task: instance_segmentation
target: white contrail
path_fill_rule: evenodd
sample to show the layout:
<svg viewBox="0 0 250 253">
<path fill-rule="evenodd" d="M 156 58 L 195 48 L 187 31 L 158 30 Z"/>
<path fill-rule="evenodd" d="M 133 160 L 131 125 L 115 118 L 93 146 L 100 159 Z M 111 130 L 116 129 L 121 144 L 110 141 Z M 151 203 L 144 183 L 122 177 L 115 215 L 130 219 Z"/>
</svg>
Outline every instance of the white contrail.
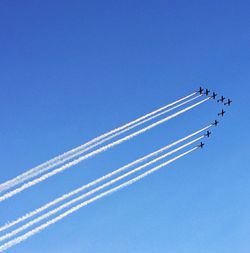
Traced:
<svg viewBox="0 0 250 253">
<path fill-rule="evenodd" d="M 166 150 L 171 148 L 182 142 L 183 142 L 204 131 L 210 128 L 213 125 L 209 125 L 205 127 L 174 142 L 158 150 L 138 159 L 124 166 L 95 180 L 76 189 L 52 201 L 33 211 L 28 213 L 21 217 L 0 227 L 0 232 L 1 232 L 14 226 L 34 216 L 55 205 L 93 186 L 94 186 L 99 183 L 114 176 L 114 175 L 118 174 L 139 163 L 141 163 L 146 160 L 159 154 Z"/>
<path fill-rule="evenodd" d="M 0 252 L 2 252 L 15 245 L 20 243 L 24 241 L 30 237 L 40 232 L 51 225 L 59 221 L 73 213 L 86 206 L 97 200 L 109 195 L 138 181 L 158 170 L 184 156 L 196 150 L 198 148 L 196 147 L 193 148 L 165 162 L 153 168 L 134 178 L 111 189 L 104 192 L 94 197 L 75 206 L 54 218 L 39 226 L 22 235 L 11 240 L 0 246 Z"/>
<path fill-rule="evenodd" d="M 201 95 L 196 96 L 178 105 L 167 110 L 164 110 L 190 97 L 195 95 L 197 93 L 193 93 L 189 95 L 176 101 L 150 113 L 135 120 L 121 127 L 117 128 L 90 141 L 76 148 L 71 150 L 48 161 L 20 175 L 15 178 L 8 181 L 0 185 L 0 192 L 5 191 L 28 180 L 49 170 L 75 157 L 80 155 L 89 150 L 115 137 L 147 122 L 162 115 L 175 109 L 188 103 L 201 96 Z"/>
<path fill-rule="evenodd" d="M 199 137 L 177 148 L 158 157 L 122 175 L 116 178 L 111 180 L 104 184 L 91 190 L 88 192 L 81 195 L 50 211 L 46 213 L 16 229 L 11 232 L 4 235 L 0 237 L 0 241 L 2 241 L 14 236 L 15 235 L 30 227 L 43 220 L 53 215 L 66 208 L 71 206 L 77 202 L 78 202 L 95 193 L 105 188 L 110 186 L 115 183 L 135 173 L 140 171 L 148 166 L 149 166 L 171 155 L 200 140 L 205 137 L 203 135 Z"/>
<path fill-rule="evenodd" d="M 33 173 L 35 173 L 43 169 L 47 168 L 48 170 L 55 167 L 56 166 L 63 163 L 65 161 L 67 161 L 76 156 L 75 153 L 81 150 L 86 148 L 91 145 L 99 141 L 108 136 L 118 132 L 127 128 L 134 125 L 134 124 L 139 122 L 166 109 L 187 99 L 195 95 L 197 93 L 195 92 L 191 94 L 175 101 L 156 110 L 138 118 L 137 119 L 126 124 L 122 126 L 112 130 L 100 136 L 93 139 L 86 143 L 75 148 L 56 157 L 46 162 L 27 171 L 16 177 L 1 184 L 0 185 L 0 192 L 5 191 L 33 177 Z M 62 162 L 59 161 L 62 160 Z M 87 150 L 83 151 L 84 152 Z"/>
<path fill-rule="evenodd" d="M 116 141 L 111 143 L 91 152 L 76 159 L 50 172 L 36 179 L 31 181 L 24 184 L 20 187 L 1 196 L 0 198 L 0 202 L 5 200 L 19 193 L 28 188 L 49 178 L 50 177 L 55 175 L 75 165 L 88 158 L 98 154 L 126 141 L 151 129 L 152 128 L 157 126 L 171 119 L 176 117 L 181 114 L 194 108 L 210 99 L 210 97 L 208 97 L 196 103 L 177 112 L 152 124 L 144 128 L 139 130 L 136 132 L 122 138 Z"/>
<path fill-rule="evenodd" d="M 111 135 L 90 146 L 72 154 L 71 156 L 66 157 L 63 159 L 59 160 L 53 164 L 44 168 L 41 168 L 35 172 L 26 176 L 21 179 L 18 180 L 15 185 L 17 185 L 43 173 L 53 168 L 58 165 L 62 164 L 69 160 L 86 152 L 101 144 L 122 134 L 138 126 L 158 117 L 186 104 L 202 96 L 203 95 L 198 95 L 194 97 L 167 110 L 165 110 L 140 122 L 129 127 L 121 131 Z M 14 187 L 14 185 L 7 187 L 10 188 Z M 4 189 L 7 190 L 7 188 Z"/>
</svg>

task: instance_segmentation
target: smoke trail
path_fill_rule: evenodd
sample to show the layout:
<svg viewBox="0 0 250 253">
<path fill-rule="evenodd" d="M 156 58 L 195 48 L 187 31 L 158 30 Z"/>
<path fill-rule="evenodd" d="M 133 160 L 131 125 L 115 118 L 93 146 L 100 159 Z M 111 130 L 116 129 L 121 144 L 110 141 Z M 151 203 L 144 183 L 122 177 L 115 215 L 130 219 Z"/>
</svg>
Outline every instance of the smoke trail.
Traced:
<svg viewBox="0 0 250 253">
<path fill-rule="evenodd" d="M 197 93 L 195 92 L 191 94 L 162 107 L 137 119 L 122 126 L 112 130 L 100 136 L 93 139 L 86 143 L 60 155 L 34 168 L 27 171 L 16 177 L 1 184 L 0 185 L 0 192 L 5 191 L 33 177 L 33 173 L 35 173 L 43 169 L 47 168 L 47 170 L 53 168 L 58 165 L 75 157 L 74 153 L 75 153 L 95 143 L 108 136 L 118 132 L 134 124 L 155 114 L 168 108 L 189 98 L 193 96 Z M 62 162 L 59 161 L 62 160 Z M 74 155 L 73 157 L 71 156 Z"/>
<path fill-rule="evenodd" d="M 189 103 L 194 100 L 197 99 L 203 95 L 199 95 L 192 98 L 169 109 L 159 113 L 144 120 L 125 129 L 121 131 L 111 135 L 92 145 L 75 153 L 72 155 L 67 157 L 67 158 L 60 160 L 56 163 L 50 167 L 45 168 L 35 173 L 34 173 L 27 178 L 23 178 L 23 181 L 25 181 L 36 176 L 41 174 L 58 165 L 62 164 L 67 161 L 88 151 L 94 148 L 95 147 L 100 146 L 100 144 L 107 142 L 107 141 L 116 137 L 130 130 L 147 122 L 171 111 L 188 103 Z"/>
<path fill-rule="evenodd" d="M 147 176 L 160 169 L 167 165 L 196 150 L 198 148 L 196 147 L 193 148 L 157 166 L 138 176 L 109 190 L 102 193 L 94 197 L 75 206 L 54 218 L 39 226 L 20 236 L 11 240 L 4 244 L 0 246 L 0 252 L 2 252 L 15 245 L 20 243 L 24 241 L 30 237 L 40 232 L 51 225 L 59 221 L 80 209 L 88 205 L 97 200 L 109 195 L 130 185 L 131 185 Z"/>
<path fill-rule="evenodd" d="M 87 197 L 123 179 L 135 173 L 140 171 L 148 166 L 153 164 L 177 152 L 186 147 L 191 145 L 205 137 L 203 135 L 199 137 L 165 154 L 146 163 L 122 175 L 112 180 L 111 180 L 104 184 L 82 195 L 73 199 L 50 211 L 27 223 L 19 228 L 15 229 L 15 230 L 0 237 L 0 241 L 2 241 L 14 236 L 15 235 L 30 227 L 39 222 L 57 213 L 62 210 Z"/>
<path fill-rule="evenodd" d="M 81 157 L 70 162 L 34 180 L 26 183 L 20 187 L 14 190 L 7 193 L 0 197 L 0 202 L 5 200 L 19 193 L 28 188 L 49 178 L 50 177 L 55 175 L 77 164 L 86 159 L 96 155 L 111 148 L 124 142 L 151 129 L 152 128 L 157 126 L 171 119 L 176 117 L 181 114 L 194 108 L 210 99 L 210 97 L 208 97 L 196 103 L 177 112 L 152 124 L 144 128 L 139 130 L 136 132 L 122 138 L 114 142 L 104 146 L 85 155 L 81 156 Z"/>
<path fill-rule="evenodd" d="M 138 159 L 137 160 L 122 167 L 118 169 L 87 184 L 71 192 L 60 197 L 37 209 L 36 210 L 29 213 L 12 222 L 8 223 L 1 227 L 0 228 L 0 232 L 5 230 L 35 215 L 36 215 L 52 206 L 80 192 L 101 182 L 125 170 L 133 166 L 146 160 L 151 157 L 155 156 L 172 147 L 196 135 L 203 131 L 204 131 L 211 127 L 211 125 L 209 125 L 191 134 L 172 143 L 150 154 Z"/>
<path fill-rule="evenodd" d="M 52 201 L 33 211 L 28 213 L 21 217 L 11 222 L 4 225 L 4 226 L 0 227 L 0 232 L 1 232 L 14 226 L 30 218 L 59 203 L 83 191 L 84 190 L 96 185 L 96 184 L 100 183 L 105 180 L 110 178 L 115 175 L 135 165 L 144 161 L 161 153 L 166 150 L 171 148 L 176 145 L 187 140 L 200 133 L 210 128 L 212 126 L 210 125 L 207 126 L 174 142 L 158 150 L 138 159 L 124 166 L 93 181 L 87 184 L 80 187 L 75 190 L 63 195 L 60 197 Z"/>
<path fill-rule="evenodd" d="M 119 128 L 113 130 L 101 136 L 96 138 L 89 142 L 67 152 L 51 160 L 24 173 L 19 176 L 0 185 L 0 192 L 5 191 L 28 180 L 49 170 L 77 156 L 82 154 L 87 151 L 117 136 L 145 123 L 166 113 L 171 111 L 192 101 L 198 98 L 203 95 L 199 95 L 184 102 L 165 111 L 165 109 L 178 103 L 194 95 L 195 93 L 178 100 L 159 109 L 125 125 Z M 162 111 L 161 114 L 157 112 Z M 96 140 L 99 138 L 101 140 Z M 147 118 L 144 120 L 142 119 Z"/>
</svg>

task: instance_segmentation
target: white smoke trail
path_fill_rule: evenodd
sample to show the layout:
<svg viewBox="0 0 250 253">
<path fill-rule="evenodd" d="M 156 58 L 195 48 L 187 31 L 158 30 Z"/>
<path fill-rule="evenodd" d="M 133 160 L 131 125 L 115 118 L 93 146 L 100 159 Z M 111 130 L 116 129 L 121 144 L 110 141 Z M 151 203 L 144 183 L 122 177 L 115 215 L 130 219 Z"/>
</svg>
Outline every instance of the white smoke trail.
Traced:
<svg viewBox="0 0 250 253">
<path fill-rule="evenodd" d="M 191 94 L 162 107 L 137 119 L 122 126 L 112 130 L 98 137 L 97 137 L 86 143 L 60 155 L 34 168 L 27 171 L 16 177 L 1 184 L 0 185 L 0 192 L 5 191 L 35 176 L 38 175 L 37 172 L 44 169 L 48 170 L 69 160 L 98 145 L 114 137 L 111 137 L 106 139 L 100 143 L 98 142 L 104 138 L 110 135 L 120 132 L 120 130 L 129 131 L 125 129 L 131 126 L 130 130 L 131 129 L 141 124 L 140 121 L 150 117 L 150 121 L 152 118 L 151 116 L 187 99 L 195 95 L 197 93 L 195 92 Z M 137 122 L 136 126 L 132 126 Z"/>
<path fill-rule="evenodd" d="M 170 107 L 179 102 L 183 100 L 183 98 L 175 102 L 161 108 L 155 111 L 154 113 L 160 110 L 163 111 L 153 116 L 149 117 L 153 112 L 141 117 L 142 118 L 146 117 L 146 119 L 135 124 L 136 119 L 132 124 L 129 123 L 125 125 L 127 128 L 123 127 L 119 131 L 117 130 L 113 133 L 110 132 L 108 137 L 104 138 L 105 136 L 103 135 L 101 140 L 91 145 L 91 141 L 76 148 L 43 164 L 32 169 L 11 180 L 8 181 L 0 186 L 0 192 L 5 191 L 28 180 L 49 170 L 75 157 L 80 155 L 93 148 L 105 142 L 130 130 L 162 115 L 173 110 L 190 102 L 198 98 L 203 95 L 199 95 L 167 110 L 163 110 L 162 108 Z M 186 99 L 192 95 L 192 97 L 194 93 L 185 98 Z M 126 126 L 127 125 L 132 125 L 130 126 Z"/>
<path fill-rule="evenodd" d="M 200 140 L 205 137 L 203 135 L 199 137 L 175 149 L 142 165 L 112 180 L 111 180 L 104 184 L 98 187 L 93 189 L 86 193 L 77 197 L 46 213 L 31 221 L 16 229 L 11 232 L 4 235 L 0 237 L 0 241 L 2 241 L 14 236 L 15 235 L 30 227 L 43 220 L 53 215 L 66 208 L 71 206 L 77 202 L 105 188 L 110 186 L 115 183 L 135 173 L 140 171 L 148 166 L 149 166 L 171 155 Z"/>
<path fill-rule="evenodd" d="M 22 235 L 11 240 L 0 246 L 0 252 L 2 252 L 15 245 L 20 243 L 24 241 L 30 237 L 40 232 L 51 225 L 59 221 L 73 213 L 97 200 L 109 195 L 138 181 L 158 170 L 169 164 L 194 151 L 198 148 L 196 147 L 193 148 L 165 162 L 155 167 L 136 177 L 111 189 L 100 194 L 88 200 L 83 202 L 59 215 L 56 217 L 37 227 Z"/>
<path fill-rule="evenodd" d="M 45 168 L 33 173 L 33 174 L 27 177 L 28 178 L 23 178 L 23 182 L 29 179 L 39 175 L 47 171 L 56 166 L 64 163 L 69 160 L 74 158 L 94 148 L 95 147 L 100 146 L 100 144 L 107 142 L 107 141 L 116 137 L 134 128 L 143 124 L 160 116 L 167 113 L 184 105 L 202 96 L 203 95 L 198 95 L 194 97 L 167 110 L 165 110 L 140 122 L 129 127 L 121 131 L 111 135 L 90 146 L 75 153 L 70 156 L 69 156 L 64 159 L 59 160 L 58 162 L 54 164 L 50 167 Z"/>
<path fill-rule="evenodd" d="M 14 226 L 34 216 L 55 205 L 91 187 L 105 180 L 110 178 L 119 173 L 135 165 L 144 161 L 161 153 L 166 150 L 171 148 L 182 142 L 189 139 L 198 134 L 210 128 L 213 125 L 209 125 L 205 127 L 174 142 L 158 150 L 138 159 L 124 166 L 93 181 L 66 194 L 65 194 L 58 198 L 52 201 L 33 211 L 28 213 L 21 217 L 0 227 L 0 232 L 1 232 Z"/>
<path fill-rule="evenodd" d="M 1 196 L 0 198 L 0 202 L 5 200 L 23 191 L 28 188 L 41 182 L 75 165 L 86 159 L 96 155 L 111 148 L 137 136 L 151 129 L 152 128 L 157 126 L 171 119 L 176 117 L 181 114 L 190 110 L 209 100 L 210 96 L 196 103 L 177 112 L 150 125 L 144 128 L 139 130 L 136 132 L 122 138 L 116 141 L 102 147 L 78 158 L 42 176 L 36 179 L 26 183 L 20 187 Z"/>
</svg>

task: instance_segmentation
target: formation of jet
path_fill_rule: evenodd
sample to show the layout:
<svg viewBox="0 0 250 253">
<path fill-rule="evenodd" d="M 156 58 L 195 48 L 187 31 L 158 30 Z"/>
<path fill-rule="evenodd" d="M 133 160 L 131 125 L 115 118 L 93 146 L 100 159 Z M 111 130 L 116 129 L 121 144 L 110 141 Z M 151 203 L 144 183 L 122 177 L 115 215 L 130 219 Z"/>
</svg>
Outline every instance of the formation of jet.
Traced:
<svg viewBox="0 0 250 253">
<path fill-rule="evenodd" d="M 232 100 L 231 99 L 227 99 L 227 100 L 227 102 L 225 102 L 225 103 L 224 102 L 226 99 L 224 96 L 222 96 L 216 101 L 219 102 L 223 103 L 225 104 L 224 105 L 229 105 L 229 107 L 232 102 Z M 204 91 L 203 93 L 204 89 L 203 87 L 199 87 L 199 90 L 197 91 L 199 94 L 209 96 L 210 90 L 206 89 L 205 88 L 205 93 Z M 214 91 L 211 96 L 210 97 L 210 98 L 215 99 L 217 95 Z"/>
<path fill-rule="evenodd" d="M 210 92 L 210 90 L 206 89 L 202 88 L 204 87 L 199 87 L 199 90 L 196 92 L 199 93 L 201 95 L 206 95 L 204 96 L 210 97 L 210 98 L 215 100 L 217 95 L 219 95 L 214 92 L 213 91 L 212 95 L 209 96 Z M 219 96 L 221 97 L 217 100 L 218 104 L 219 102 L 225 105 L 231 106 L 232 100 L 228 98 L 227 100 L 224 96 Z M 223 117 L 226 112 L 226 111 L 222 109 L 217 115 Z M 218 122 L 220 121 L 216 120 L 210 124 L 213 126 L 216 126 L 220 123 Z M 208 131 L 204 134 L 204 137 L 210 137 L 211 133 L 212 132 Z M 198 146 L 199 148 L 203 148 L 204 144 L 205 145 L 202 141 Z"/>
</svg>

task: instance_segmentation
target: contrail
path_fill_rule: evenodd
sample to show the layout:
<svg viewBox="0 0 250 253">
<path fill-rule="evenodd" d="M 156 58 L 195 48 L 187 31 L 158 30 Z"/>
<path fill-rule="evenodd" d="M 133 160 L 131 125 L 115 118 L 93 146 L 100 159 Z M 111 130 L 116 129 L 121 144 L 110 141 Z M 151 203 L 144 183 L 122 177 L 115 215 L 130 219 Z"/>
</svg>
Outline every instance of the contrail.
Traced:
<svg viewBox="0 0 250 253">
<path fill-rule="evenodd" d="M 148 166 L 153 164 L 187 147 L 200 140 L 205 137 L 203 135 L 199 137 L 175 149 L 162 155 L 126 173 L 98 187 L 93 189 L 88 192 L 77 197 L 46 213 L 18 228 L 9 233 L 6 234 L 0 237 L 0 241 L 2 241 L 14 236 L 15 235 L 30 227 L 39 222 L 53 215 L 66 208 L 71 206 L 77 202 L 101 190 L 135 173 L 140 171 Z"/>
<path fill-rule="evenodd" d="M 11 240 L 4 244 L 0 246 L 0 252 L 2 252 L 15 245 L 20 243 L 24 241 L 30 237 L 40 232 L 51 225 L 59 221 L 80 209 L 88 205 L 97 200 L 109 195 L 130 185 L 131 185 L 140 180 L 156 171 L 188 154 L 196 150 L 198 148 L 196 147 L 193 148 L 157 166 L 130 180 L 115 187 L 96 196 L 75 206 L 54 218 L 39 226 L 20 236 Z"/>
<path fill-rule="evenodd" d="M 93 181 L 74 190 L 69 193 L 65 194 L 58 198 L 52 201 L 33 211 L 28 213 L 21 217 L 0 227 L 0 232 L 1 232 L 14 226 L 30 218 L 59 203 L 83 191 L 84 190 L 96 185 L 96 184 L 100 183 L 105 180 L 110 178 L 117 174 L 122 172 L 135 165 L 144 161 L 161 153 L 166 150 L 171 148 L 182 142 L 183 142 L 204 131 L 210 128 L 212 126 L 211 124 L 207 126 L 172 143 L 158 150 L 138 159 L 124 166 Z"/>
<path fill-rule="evenodd" d="M 165 109 L 170 107 L 181 102 L 182 101 L 187 99 L 195 95 L 197 93 L 193 93 L 176 101 L 160 108 L 137 119 L 100 136 L 78 147 L 71 150 L 48 161 L 8 181 L 0 185 L 0 193 L 7 190 L 30 179 L 63 163 L 105 142 L 144 123 L 166 113 L 183 105 L 190 102 L 195 99 L 202 95 L 196 96 L 196 97 L 167 110 Z"/>
<path fill-rule="evenodd" d="M 63 159 L 59 160 L 53 164 L 44 168 L 41 168 L 35 172 L 31 173 L 25 177 L 17 181 L 15 185 L 17 185 L 45 172 L 58 165 L 62 164 L 67 161 L 86 152 L 86 151 L 90 150 L 99 145 L 124 133 L 136 127 L 160 116 L 169 112 L 194 100 L 202 96 L 203 95 L 198 95 L 180 104 L 169 109 L 159 113 L 144 120 L 125 129 L 121 131 L 111 135 L 109 137 L 105 138 L 94 144 L 75 153 L 74 153 L 70 156 L 66 157 Z M 14 187 L 14 185 L 8 187 L 8 189 Z M 7 188 L 4 189 L 7 190 Z"/>
<path fill-rule="evenodd" d="M 55 175 L 75 165 L 88 158 L 98 154 L 109 149 L 126 141 L 151 129 L 152 128 L 157 126 L 171 119 L 176 117 L 181 114 L 194 108 L 210 99 L 210 97 L 208 97 L 196 103 L 177 112 L 152 124 L 144 128 L 139 130 L 136 132 L 122 138 L 112 143 L 106 145 L 100 148 L 80 157 L 46 174 L 32 181 L 26 183 L 20 187 L 14 190 L 7 193 L 0 197 L 0 202 L 5 200 L 15 195 L 32 186 L 45 180 L 50 177 Z"/>
</svg>

